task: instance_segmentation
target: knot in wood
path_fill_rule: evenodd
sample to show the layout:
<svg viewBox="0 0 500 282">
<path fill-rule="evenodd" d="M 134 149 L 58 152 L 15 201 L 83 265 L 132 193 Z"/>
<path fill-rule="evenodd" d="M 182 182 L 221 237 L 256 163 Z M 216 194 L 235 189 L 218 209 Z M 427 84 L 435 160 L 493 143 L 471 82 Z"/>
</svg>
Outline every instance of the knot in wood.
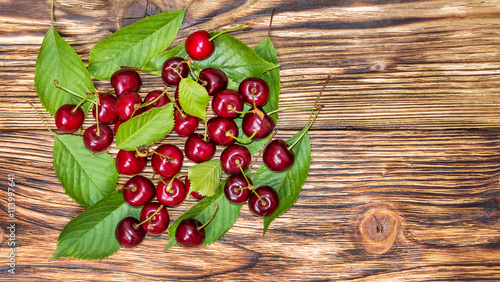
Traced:
<svg viewBox="0 0 500 282">
<path fill-rule="evenodd" d="M 393 211 L 386 209 L 375 209 L 366 212 L 362 217 L 359 227 L 359 231 L 363 240 L 365 250 L 370 253 L 375 254 L 382 254 L 387 252 L 393 245 L 396 239 L 400 229 L 400 221 L 398 215 Z"/>
</svg>

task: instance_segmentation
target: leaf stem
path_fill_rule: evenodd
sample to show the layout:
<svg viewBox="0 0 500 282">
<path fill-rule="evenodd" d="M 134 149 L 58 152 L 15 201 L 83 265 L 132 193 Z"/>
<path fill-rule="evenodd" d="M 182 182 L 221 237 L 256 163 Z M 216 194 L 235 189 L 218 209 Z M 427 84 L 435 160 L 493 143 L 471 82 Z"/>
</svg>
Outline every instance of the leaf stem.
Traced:
<svg viewBox="0 0 500 282">
<path fill-rule="evenodd" d="M 313 120 L 309 123 L 304 131 L 301 135 L 292 145 L 288 147 L 288 150 L 291 150 L 302 138 L 305 134 L 310 128 L 316 119 L 319 114 L 320 111 L 318 110 L 316 113 L 316 114 Z"/>
<path fill-rule="evenodd" d="M 51 3 L 51 26 L 53 26 L 54 22 L 54 0 L 52 0 Z"/>
<path fill-rule="evenodd" d="M 162 203 L 159 208 L 148 218 L 142 222 L 141 222 L 135 226 L 137 227 L 145 223 L 150 221 L 164 206 Z"/>
<path fill-rule="evenodd" d="M 213 219 L 219 206 L 219 204 L 216 204 L 215 209 L 214 207 L 214 211 L 212 215 L 206 223 L 199 227 L 198 226 L 198 230 L 200 230 L 206 227 Z"/>
<path fill-rule="evenodd" d="M 253 134 L 249 137 L 245 139 L 241 139 L 232 135 L 229 131 L 226 132 L 226 136 L 228 136 L 236 140 L 241 143 L 242 142 L 250 141 L 257 133 L 257 130 L 255 130 Z"/>
<path fill-rule="evenodd" d="M 38 110 L 36 108 L 30 101 L 26 100 L 27 103 L 31 105 L 37 114 L 40 119 L 43 123 L 44 125 L 50 133 L 54 136 L 56 136 L 56 134 L 54 134 L 54 132 L 50 129 L 45 121 L 42 117 Z"/>
<path fill-rule="evenodd" d="M 237 29 L 243 29 L 251 27 L 251 24 L 244 24 L 239 26 L 227 29 L 222 31 L 218 31 L 215 35 L 210 38 L 209 41 L 212 41 L 222 34 L 232 31 L 236 30 Z"/>
<path fill-rule="evenodd" d="M 317 107 L 317 104 L 320 98 L 320 97 L 325 89 L 330 80 L 331 74 L 332 73 L 329 73 L 327 78 L 323 86 L 315 100 L 314 107 Z M 308 122 L 308 123 L 310 122 L 313 114 L 313 112 L 312 111 L 309 117 Z"/>
<path fill-rule="evenodd" d="M 316 107 L 308 106 L 298 106 L 294 107 L 291 107 L 283 108 L 272 111 L 267 114 L 270 115 L 271 115 L 278 112 L 290 110 L 302 110 L 300 109 L 307 110 L 313 110 L 317 109 Z"/>
<path fill-rule="evenodd" d="M 182 10 L 185 11 L 197 0 L 193 0 Z"/>
<path fill-rule="evenodd" d="M 270 36 L 272 24 L 273 19 L 275 10 L 273 9 L 271 14 L 269 26 L 268 31 L 268 36 L 270 39 Z"/>
</svg>

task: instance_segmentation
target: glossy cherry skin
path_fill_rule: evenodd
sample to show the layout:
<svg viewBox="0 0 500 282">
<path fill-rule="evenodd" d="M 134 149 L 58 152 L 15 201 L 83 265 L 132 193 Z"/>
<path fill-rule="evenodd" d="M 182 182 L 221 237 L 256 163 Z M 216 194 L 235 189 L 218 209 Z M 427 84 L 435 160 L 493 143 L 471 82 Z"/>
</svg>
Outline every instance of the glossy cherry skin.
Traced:
<svg viewBox="0 0 500 282">
<path fill-rule="evenodd" d="M 147 158 L 145 157 L 140 157 L 136 156 L 136 151 L 131 151 L 119 150 L 116 156 L 115 162 L 118 173 L 126 175 L 131 175 L 139 173 L 144 170 L 146 166 Z"/>
<path fill-rule="evenodd" d="M 241 204 L 248 200 L 251 190 L 249 189 L 240 189 L 238 188 L 248 187 L 249 185 L 246 180 L 243 174 L 236 174 L 230 176 L 226 182 L 224 188 L 224 192 L 227 199 L 231 202 L 237 204 Z M 250 186 L 252 183 L 249 178 Z"/>
<path fill-rule="evenodd" d="M 148 106 L 144 107 L 144 111 L 150 110 L 151 109 L 155 107 L 161 107 L 169 103 L 170 101 L 168 97 L 166 96 L 169 94 L 164 94 L 154 103 Z M 153 101 L 157 99 L 163 92 L 164 91 L 158 90 L 154 90 L 150 92 L 149 92 L 147 96 L 145 98 L 143 104 L 148 103 Z"/>
<path fill-rule="evenodd" d="M 184 117 L 181 113 L 181 112 L 176 109 L 174 111 L 174 131 L 180 136 L 188 136 L 195 132 L 198 127 L 199 123 L 199 118 L 184 113 Z"/>
<path fill-rule="evenodd" d="M 194 133 L 189 136 L 186 140 L 184 148 L 185 154 L 188 159 L 196 163 L 201 163 L 210 160 L 214 156 L 216 149 L 216 145 L 209 137 L 205 142 L 203 134 Z"/>
<path fill-rule="evenodd" d="M 128 92 L 138 92 L 142 85 L 142 81 L 139 74 L 135 70 L 127 69 L 120 69 L 112 75 L 110 80 L 111 84 L 115 91 L 117 96 L 121 95 Z"/>
<path fill-rule="evenodd" d="M 160 146 L 155 150 L 156 152 L 152 157 L 151 161 L 153 170 L 158 174 L 164 177 L 174 177 L 181 169 L 183 162 L 183 154 L 181 150 L 177 146 L 169 144 L 165 144 Z M 162 156 L 167 156 L 167 158 Z M 157 153 L 162 155 L 155 154 Z"/>
<path fill-rule="evenodd" d="M 189 68 L 184 58 L 178 57 L 172 57 L 167 59 L 163 65 L 162 70 L 162 78 L 165 84 L 170 85 L 178 85 L 182 79 L 187 77 L 189 73 Z"/>
<path fill-rule="evenodd" d="M 228 135 L 229 132 L 233 136 L 238 136 L 239 130 L 233 119 L 227 118 L 218 117 L 214 117 L 209 119 L 207 123 L 207 129 L 209 137 L 219 146 L 228 146 L 233 144 L 237 141 Z"/>
<path fill-rule="evenodd" d="M 243 111 L 244 102 L 242 96 L 236 91 L 229 89 L 227 89 L 217 93 L 214 97 L 212 101 L 212 108 L 214 112 L 217 116 L 228 118 L 233 118 L 241 115 L 233 110 L 239 111 Z M 230 111 L 230 108 L 235 109 Z"/>
<path fill-rule="evenodd" d="M 270 93 L 268 84 L 263 79 L 250 77 L 244 80 L 239 84 L 238 92 L 243 96 L 243 100 L 247 103 L 253 106 L 254 104 L 252 98 L 252 92 L 255 102 L 255 106 L 259 107 L 265 105 L 269 99 Z"/>
<path fill-rule="evenodd" d="M 131 206 L 142 206 L 148 203 L 153 199 L 156 194 L 156 190 L 154 185 L 151 180 L 141 175 L 135 175 L 124 184 L 123 193 L 124 200 Z"/>
<path fill-rule="evenodd" d="M 204 229 L 199 229 L 202 225 L 202 223 L 195 219 L 184 219 L 178 226 L 175 233 L 175 238 L 178 244 L 184 247 L 193 247 L 201 245 L 205 239 L 205 233 Z"/>
<path fill-rule="evenodd" d="M 85 145 L 90 151 L 97 152 L 101 152 L 107 149 L 111 144 L 113 140 L 113 132 L 108 125 L 99 123 L 99 136 L 97 133 L 97 124 L 93 125 L 85 130 L 83 136 L 83 141 Z"/>
<path fill-rule="evenodd" d="M 120 125 L 124 122 L 126 121 L 119 120 L 114 124 L 114 128 L 113 130 L 115 137 L 116 135 L 116 134 Z"/>
<path fill-rule="evenodd" d="M 60 107 L 57 111 L 55 115 L 55 119 L 56 127 L 61 131 L 65 133 L 71 133 L 76 131 L 82 126 L 84 121 L 85 115 L 82 109 L 78 108 L 73 112 L 76 106 L 71 104 L 65 104 Z"/>
<path fill-rule="evenodd" d="M 136 226 L 141 222 L 133 217 L 126 217 L 119 222 L 115 230 L 115 237 L 122 247 L 129 248 L 135 247 L 141 243 L 144 239 L 146 235 L 146 231 L 140 226 Z"/>
<path fill-rule="evenodd" d="M 195 60 L 202 60 L 207 58 L 215 51 L 215 46 L 214 42 L 209 40 L 211 35 L 205 30 L 201 30 L 195 32 L 188 36 L 185 42 L 185 47 L 186 51 L 191 58 Z"/>
<path fill-rule="evenodd" d="M 202 195 L 195 191 L 188 192 L 190 191 L 190 187 L 191 183 L 190 179 L 186 178 L 185 183 L 186 191 L 193 197 L 198 200 L 205 198 L 206 197 Z"/>
<path fill-rule="evenodd" d="M 172 179 L 173 178 L 166 178 L 159 182 L 157 187 L 156 194 L 157 200 L 162 204 L 166 206 L 172 207 L 177 206 L 182 203 L 185 199 L 187 195 L 187 191 L 183 182 L 176 178 L 172 182 L 172 184 L 170 188 L 167 187 Z"/>
<path fill-rule="evenodd" d="M 281 139 L 275 139 L 269 143 L 266 147 L 263 152 L 263 162 L 270 170 L 278 172 L 288 170 L 294 163 L 294 158 L 295 160 L 294 153 L 290 150 L 289 150 L 287 145 L 285 141 Z"/>
<path fill-rule="evenodd" d="M 222 70 L 215 68 L 207 68 L 200 71 L 198 83 L 204 86 L 210 96 L 214 96 L 217 93 L 226 89 L 228 85 L 228 78 L 226 74 Z"/>
<path fill-rule="evenodd" d="M 228 174 L 234 174 L 241 173 L 240 166 L 243 170 L 247 169 L 250 163 L 251 159 L 251 154 L 247 148 L 243 146 L 237 144 L 233 144 L 224 149 L 221 154 L 220 158 L 222 169 Z"/>
<path fill-rule="evenodd" d="M 129 92 L 125 93 L 118 97 L 115 103 L 115 110 L 118 116 L 121 120 L 125 121 L 131 118 L 135 110 L 135 116 L 141 113 L 143 109 L 135 109 L 136 105 L 139 106 L 142 104 L 142 100 L 139 94 L 135 92 Z"/>
<path fill-rule="evenodd" d="M 246 113 L 243 119 L 242 124 L 242 129 L 245 135 L 251 137 L 256 130 L 257 132 L 252 139 L 255 140 L 263 139 L 271 134 L 275 128 L 275 120 L 266 114 L 264 114 L 264 118 L 261 118 L 257 113 L 252 112 Z"/>
<path fill-rule="evenodd" d="M 250 210 L 254 215 L 262 217 L 268 216 L 272 214 L 277 208 L 279 204 L 279 197 L 276 191 L 272 188 L 268 186 L 260 186 L 251 193 L 248 201 L 248 205 Z M 256 192 L 265 203 L 264 205 L 261 200 L 255 195 Z"/>
<path fill-rule="evenodd" d="M 142 209 L 140 214 L 140 218 L 141 222 L 145 221 L 152 216 L 153 216 L 150 221 L 145 223 L 141 225 L 146 232 L 151 235 L 160 235 L 164 233 L 167 229 L 169 225 L 170 221 L 169 214 L 167 209 L 164 205 L 155 215 L 155 213 L 161 206 L 161 204 L 157 202 L 150 202 L 145 205 Z"/>
<path fill-rule="evenodd" d="M 99 104 L 98 106 L 94 106 L 92 110 L 92 115 L 93 113 L 94 118 L 96 118 L 96 107 L 98 108 L 99 113 L 98 118 L 98 122 L 102 123 L 111 124 L 115 123 L 118 119 L 118 115 L 116 114 L 115 107 L 115 103 L 116 99 L 113 95 L 109 94 L 103 94 L 99 96 Z"/>
</svg>

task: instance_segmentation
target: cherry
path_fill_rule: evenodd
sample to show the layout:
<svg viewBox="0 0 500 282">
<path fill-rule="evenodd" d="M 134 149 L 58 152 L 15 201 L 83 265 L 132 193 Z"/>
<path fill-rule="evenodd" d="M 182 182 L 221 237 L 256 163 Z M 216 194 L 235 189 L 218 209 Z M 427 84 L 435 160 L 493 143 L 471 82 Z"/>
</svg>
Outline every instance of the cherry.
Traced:
<svg viewBox="0 0 500 282">
<path fill-rule="evenodd" d="M 178 109 L 174 109 L 174 131 L 180 136 L 188 136 L 195 132 L 198 126 L 199 122 L 199 118 L 189 115 L 185 113 L 181 113 Z"/>
<path fill-rule="evenodd" d="M 120 125 L 126 121 L 120 120 L 118 120 L 114 125 L 114 134 L 116 137 L 116 134 Z"/>
<path fill-rule="evenodd" d="M 117 96 L 121 95 L 128 92 L 137 92 L 140 90 L 142 83 L 140 76 L 136 71 L 129 69 L 120 69 L 114 73 L 111 77 L 110 82 L 115 91 Z"/>
<path fill-rule="evenodd" d="M 134 117 L 142 112 L 142 109 L 136 109 L 136 107 L 141 105 L 142 100 L 139 94 L 135 92 L 129 92 L 123 94 L 116 99 L 115 106 L 115 110 L 118 116 L 121 120 L 125 121 L 131 118 L 135 110 Z"/>
<path fill-rule="evenodd" d="M 210 35 L 206 30 L 201 30 L 195 32 L 188 36 L 185 42 L 185 47 L 186 51 L 191 58 L 195 60 L 202 60 L 207 58 L 213 53 L 215 49 L 215 45 L 213 41 L 210 41 Z"/>
<path fill-rule="evenodd" d="M 258 113 L 254 112 L 246 113 L 243 119 L 242 124 L 242 129 L 245 135 L 250 136 L 254 135 L 252 139 L 257 140 L 262 139 L 270 135 L 273 131 L 275 127 L 275 122 L 273 118 L 266 114 L 260 109 L 255 109 L 260 111 L 265 115 L 262 119 Z M 253 135 L 256 130 L 258 132 Z"/>
<path fill-rule="evenodd" d="M 252 187 L 248 187 L 252 184 L 251 180 L 247 180 L 243 174 L 237 174 L 235 175 L 231 175 L 226 182 L 224 188 L 224 192 L 227 199 L 231 202 L 237 204 L 241 204 L 245 202 L 249 197 Z"/>
<path fill-rule="evenodd" d="M 228 135 L 238 136 L 239 132 L 238 127 L 232 119 L 228 118 L 216 117 L 212 117 L 214 118 L 209 119 L 207 123 L 207 129 L 209 137 L 219 146 L 228 146 L 235 143 L 237 141 L 232 137 Z"/>
<path fill-rule="evenodd" d="M 254 215 L 263 217 L 271 215 L 277 208 L 279 204 L 279 197 L 276 191 L 272 188 L 268 186 L 261 186 L 253 191 L 255 192 L 251 194 L 248 201 L 248 205 L 250 210 Z"/>
<path fill-rule="evenodd" d="M 226 173 L 230 174 L 234 174 L 239 173 L 244 170 L 249 166 L 251 159 L 251 154 L 247 148 L 243 146 L 237 144 L 233 144 L 224 149 L 221 154 L 220 159 L 222 168 Z"/>
<path fill-rule="evenodd" d="M 162 70 L 162 78 L 165 84 L 170 85 L 178 85 L 182 78 L 186 78 L 189 73 L 189 66 L 183 58 L 179 57 L 172 57 L 167 59 L 163 65 Z"/>
<path fill-rule="evenodd" d="M 145 157 L 138 157 L 135 151 L 130 151 L 120 150 L 117 154 L 115 159 L 117 171 L 121 174 L 127 175 L 131 175 L 139 173 L 144 170 L 146 166 L 147 158 Z"/>
<path fill-rule="evenodd" d="M 116 99 L 113 95 L 109 94 L 103 94 L 101 95 L 100 95 L 98 100 L 99 102 L 98 106 L 94 106 L 92 110 L 92 115 L 93 113 L 94 118 L 96 118 L 96 107 L 98 108 L 99 112 L 98 118 L 98 122 L 102 123 L 111 124 L 115 123 L 118 119 L 118 115 L 116 114 L 115 107 L 115 103 Z"/>
<path fill-rule="evenodd" d="M 228 85 L 228 78 L 226 74 L 222 70 L 215 68 L 206 68 L 200 71 L 198 83 L 205 87 L 209 95 L 212 96 L 221 91 L 225 90 Z"/>
<path fill-rule="evenodd" d="M 147 111 L 155 107 L 161 107 L 169 103 L 170 101 L 166 94 L 163 95 L 162 96 L 163 91 L 159 90 L 154 90 L 150 92 L 149 92 L 145 98 L 144 100 L 144 104 L 147 103 L 151 102 L 157 99 L 158 99 L 156 102 L 148 106 L 144 107 L 144 111 Z M 157 98 L 161 95 L 162 95 L 160 98 Z"/>
<path fill-rule="evenodd" d="M 160 181 L 157 187 L 156 194 L 157 199 L 160 203 L 171 207 L 176 206 L 182 203 L 185 199 L 187 195 L 187 191 L 183 182 L 176 178 L 172 179 L 173 178 L 165 178 Z"/>
<path fill-rule="evenodd" d="M 212 108 L 214 112 L 217 116 L 228 118 L 232 118 L 236 117 L 240 115 L 237 111 L 243 111 L 244 102 L 242 96 L 236 91 L 229 89 L 217 93 L 214 97 L 212 101 Z"/>
<path fill-rule="evenodd" d="M 123 196 L 125 201 L 132 206 L 142 206 L 150 202 L 154 197 L 156 193 L 155 187 L 151 180 L 141 175 L 136 175 L 131 178 L 124 184 L 123 191 Z"/>
<path fill-rule="evenodd" d="M 132 217 L 126 217 L 119 222 L 115 230 L 115 236 L 118 241 L 122 247 L 131 248 L 136 246 L 140 244 L 144 240 L 146 233 L 142 226 L 138 226 L 139 222 L 136 218 Z"/>
<path fill-rule="evenodd" d="M 278 172 L 280 171 L 284 171 L 288 169 L 293 165 L 295 157 L 293 151 L 289 150 L 287 145 L 285 141 L 281 139 L 275 139 L 269 143 L 266 147 L 263 152 L 263 162 L 270 170 Z"/>
<path fill-rule="evenodd" d="M 106 150 L 111 144 L 113 140 L 113 132 L 108 125 L 99 123 L 99 129 L 96 124 L 86 129 L 83 135 L 83 141 L 86 147 L 91 151 L 96 152 L 100 152 Z"/>
<path fill-rule="evenodd" d="M 175 238 L 178 244 L 184 247 L 193 247 L 201 245 L 205 239 L 205 232 L 203 228 L 200 228 L 203 226 L 201 222 L 196 219 L 183 219 L 177 227 L 175 234 Z"/>
<path fill-rule="evenodd" d="M 195 133 L 190 135 L 187 139 L 185 143 L 184 150 L 187 158 L 192 161 L 196 163 L 201 163 L 210 160 L 214 156 L 216 149 L 216 143 L 209 139 L 205 140 L 202 134 Z"/>
<path fill-rule="evenodd" d="M 180 107 L 179 94 L 179 87 L 176 87 L 174 94 L 175 101 L 178 106 Z"/>
<path fill-rule="evenodd" d="M 76 105 L 69 104 L 65 104 L 60 107 L 57 111 L 55 116 L 55 120 L 56 126 L 59 130 L 65 133 L 71 133 L 77 131 L 82 125 L 84 121 L 85 115 L 81 108 L 76 108 Z"/>
<path fill-rule="evenodd" d="M 170 222 L 169 214 L 167 208 L 159 203 L 155 202 L 150 202 L 145 205 L 142 209 L 140 215 L 140 219 L 142 223 L 152 216 L 150 220 L 141 225 L 145 231 L 149 234 L 154 235 L 160 235 L 167 230 Z"/>
<path fill-rule="evenodd" d="M 180 170 L 182 166 L 183 160 L 183 153 L 179 148 L 174 145 L 169 144 L 165 144 L 158 147 L 155 152 L 151 160 L 153 170 L 158 174 L 164 177 L 174 177 Z"/>
<path fill-rule="evenodd" d="M 190 189 L 191 182 L 190 179 L 186 178 L 185 183 L 186 191 L 192 196 L 196 199 L 199 200 L 200 200 L 206 197 L 202 195 L 195 191 L 192 191 L 189 193 Z"/>
<path fill-rule="evenodd" d="M 255 106 L 259 107 L 264 105 L 269 100 L 270 92 L 267 82 L 262 79 L 258 78 L 250 77 L 252 78 L 247 78 L 241 82 L 239 86 L 238 91 L 243 96 L 243 100 L 247 103 L 253 106 L 255 101 Z M 253 94 L 253 100 L 252 97 L 252 92 Z"/>
</svg>

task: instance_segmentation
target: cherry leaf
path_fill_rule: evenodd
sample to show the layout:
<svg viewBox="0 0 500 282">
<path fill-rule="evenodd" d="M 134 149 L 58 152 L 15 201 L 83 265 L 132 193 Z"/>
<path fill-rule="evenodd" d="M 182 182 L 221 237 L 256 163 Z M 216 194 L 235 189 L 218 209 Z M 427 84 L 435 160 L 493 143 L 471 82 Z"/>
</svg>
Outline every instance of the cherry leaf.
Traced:
<svg viewBox="0 0 500 282">
<path fill-rule="evenodd" d="M 264 165 L 261 166 L 254 175 L 253 180 L 254 187 L 259 187 L 265 185 L 272 187 L 279 194 L 279 204 L 277 210 L 269 216 L 264 218 L 263 224 L 264 226 L 263 234 L 264 234 L 272 221 L 290 209 L 296 201 L 308 175 L 311 161 L 311 151 L 308 131 L 302 138 L 292 149 L 292 150 L 295 155 L 295 161 L 291 168 L 283 172 L 273 172 Z M 297 140 L 307 128 L 305 128 L 287 141 L 289 146 Z"/>
<path fill-rule="evenodd" d="M 187 56 L 187 52 L 186 52 L 184 47 L 184 43 L 183 43 L 173 48 L 168 50 L 156 56 L 155 56 L 148 61 L 143 68 L 143 71 L 152 74 L 159 76 L 161 76 L 161 72 L 164 62 L 168 59 L 172 57 L 180 57 L 184 58 Z"/>
<path fill-rule="evenodd" d="M 222 174 L 222 169 L 221 164 L 219 159 L 214 159 L 212 160 L 197 164 L 188 168 L 188 178 L 191 183 L 190 190 L 195 191 L 199 193 L 204 196 L 210 196 L 214 194 L 218 186 L 219 186 Z"/>
<path fill-rule="evenodd" d="M 139 146 L 144 145 L 148 146 L 160 140 L 168 134 L 170 133 L 173 128 L 174 124 L 173 107 L 172 103 L 169 103 L 159 108 L 155 107 L 143 113 L 128 120 L 120 125 L 117 131 L 116 138 L 116 147 L 125 150 L 134 150 Z"/>
<path fill-rule="evenodd" d="M 268 83 L 270 91 L 270 97 L 268 102 L 263 106 L 263 110 L 267 113 L 271 112 L 278 109 L 279 105 L 280 83 L 280 68 L 273 68 L 263 73 L 263 74 L 259 77 Z M 259 56 L 265 60 L 274 64 L 278 64 L 278 59 L 276 53 L 276 51 L 269 37 L 266 37 L 263 41 L 258 44 L 254 49 Z M 278 113 L 275 113 L 270 116 L 277 122 L 278 118 Z"/>
<path fill-rule="evenodd" d="M 52 25 L 45 35 L 37 58 L 34 78 L 36 90 L 42 104 L 50 114 L 54 116 L 57 110 L 64 104 L 72 104 L 77 105 L 86 95 L 86 93 L 90 93 L 94 91 L 94 86 L 91 78 L 81 59 L 71 46 L 61 37 L 55 28 Z M 80 98 L 75 96 L 55 86 L 54 80 L 56 80 L 63 86 L 82 96 Z M 87 113 L 90 108 L 93 97 L 82 105 L 82 109 Z"/>
<path fill-rule="evenodd" d="M 209 96 L 205 88 L 192 79 L 190 78 L 183 78 L 179 84 L 179 101 L 182 108 L 187 114 L 206 120 L 206 110 L 209 100 Z"/>
<path fill-rule="evenodd" d="M 82 136 L 68 135 L 55 135 L 55 141 L 53 151 L 53 163 L 56 174 L 66 193 L 78 203 L 87 209 L 89 207 L 114 191 L 118 180 L 118 173 L 115 166 L 115 161 L 108 153 L 98 154 L 94 156 L 92 152 L 85 147 Z"/>
<path fill-rule="evenodd" d="M 63 257 L 70 257 L 74 259 L 102 259 L 107 257 L 118 251 L 121 247 L 115 236 L 115 230 L 117 225 L 123 218 L 131 216 L 139 219 L 141 207 L 132 207 L 124 201 L 122 190 L 118 190 L 101 200 L 67 223 L 59 235 L 56 251 L 49 261 Z"/>
</svg>

